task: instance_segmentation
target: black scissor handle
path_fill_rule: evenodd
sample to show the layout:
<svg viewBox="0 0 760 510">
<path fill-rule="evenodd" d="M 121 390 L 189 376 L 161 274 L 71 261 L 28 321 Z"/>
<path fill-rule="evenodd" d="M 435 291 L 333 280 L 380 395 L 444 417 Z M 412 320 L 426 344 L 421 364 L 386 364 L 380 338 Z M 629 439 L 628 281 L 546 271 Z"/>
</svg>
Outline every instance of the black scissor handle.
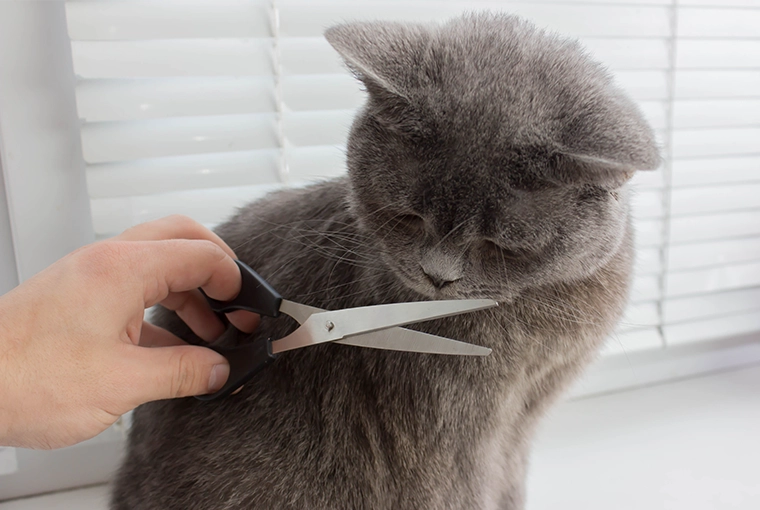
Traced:
<svg viewBox="0 0 760 510">
<path fill-rule="evenodd" d="M 196 396 L 197 399 L 205 401 L 226 397 L 249 381 L 259 372 L 274 361 L 276 357 L 271 351 L 271 341 L 267 339 L 233 347 L 208 346 L 222 355 L 228 360 L 230 367 L 230 373 L 226 383 L 220 390 L 211 394 Z"/>
<path fill-rule="evenodd" d="M 267 281 L 247 265 L 239 260 L 235 260 L 241 272 L 241 289 L 239 293 L 234 299 L 227 301 L 219 301 L 203 294 L 214 312 L 226 313 L 238 310 L 245 310 L 272 317 L 278 317 L 282 298 L 278 292 L 272 288 Z"/>
</svg>

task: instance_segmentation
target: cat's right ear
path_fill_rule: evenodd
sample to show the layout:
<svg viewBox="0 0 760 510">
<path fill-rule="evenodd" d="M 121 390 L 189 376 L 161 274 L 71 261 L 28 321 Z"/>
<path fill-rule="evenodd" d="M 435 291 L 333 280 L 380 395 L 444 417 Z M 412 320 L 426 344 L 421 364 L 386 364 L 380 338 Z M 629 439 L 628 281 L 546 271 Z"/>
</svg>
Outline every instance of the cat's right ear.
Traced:
<svg viewBox="0 0 760 510">
<path fill-rule="evenodd" d="M 370 94 L 383 93 L 408 98 L 406 93 L 410 78 L 414 75 L 410 71 L 419 67 L 422 57 L 419 44 L 426 35 L 418 26 L 393 22 L 354 22 L 331 27 L 325 33 L 325 38 L 338 52 L 354 75 L 363 82 Z"/>
<path fill-rule="evenodd" d="M 410 91 L 419 89 L 419 70 L 423 65 L 425 42 L 428 35 L 420 26 L 390 22 L 354 22 L 331 27 L 325 33 L 326 39 L 338 52 L 356 78 L 362 82 L 370 98 L 370 112 L 374 118 L 390 129 L 411 136 L 422 133 L 422 116 L 415 105 Z"/>
</svg>

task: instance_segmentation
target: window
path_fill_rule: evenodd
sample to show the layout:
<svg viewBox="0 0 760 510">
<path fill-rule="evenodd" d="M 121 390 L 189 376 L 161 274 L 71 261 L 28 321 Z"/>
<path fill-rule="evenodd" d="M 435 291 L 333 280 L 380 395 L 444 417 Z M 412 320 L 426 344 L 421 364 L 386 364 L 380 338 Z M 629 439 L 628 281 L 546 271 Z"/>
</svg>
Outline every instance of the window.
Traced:
<svg viewBox="0 0 760 510">
<path fill-rule="evenodd" d="M 108 236 L 138 222 L 180 211 L 210 225 L 272 188 L 343 173 L 344 144 L 354 109 L 364 100 L 359 88 L 321 35 L 326 26 L 350 19 L 442 20 L 471 9 L 495 9 L 524 15 L 542 26 L 580 38 L 638 102 L 662 143 L 665 162 L 659 172 L 637 175 L 634 211 L 638 233 L 638 268 L 630 306 L 618 332 L 607 345 L 606 353 L 621 354 L 760 330 L 760 211 L 757 207 L 760 138 L 759 9 L 693 0 L 676 3 L 668 0 L 499 2 L 402 0 L 338 2 L 240 0 L 172 2 L 68 0 L 67 12 L 75 72 L 80 79 L 76 91 L 79 116 L 83 119 L 82 142 L 96 236 Z"/>
</svg>

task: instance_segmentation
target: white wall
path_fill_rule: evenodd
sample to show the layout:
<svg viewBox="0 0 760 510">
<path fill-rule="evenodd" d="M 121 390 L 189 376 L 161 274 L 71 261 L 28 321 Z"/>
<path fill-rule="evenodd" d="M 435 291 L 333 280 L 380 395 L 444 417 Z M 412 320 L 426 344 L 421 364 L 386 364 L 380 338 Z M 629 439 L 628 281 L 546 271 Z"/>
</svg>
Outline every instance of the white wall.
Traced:
<svg viewBox="0 0 760 510">
<path fill-rule="evenodd" d="M 2 162 L 0 160 L 0 294 L 3 294 L 18 284 L 17 271 L 15 257 L 13 250 L 12 234 L 10 225 L 10 221 L 8 213 L 5 186 L 3 176 Z"/>
<path fill-rule="evenodd" d="M 67 253 L 93 239 L 74 95 L 75 77 L 72 70 L 70 45 L 67 34 L 63 1 L 1 0 L 0 5 L 0 160 L 3 170 L 7 212 L 0 213 L 0 237 L 4 247 L 0 253 L 3 266 L 7 266 L 7 235 L 10 230 L 13 243 L 19 279 L 23 281 Z M 0 282 L 12 282 L 5 274 Z"/>
</svg>

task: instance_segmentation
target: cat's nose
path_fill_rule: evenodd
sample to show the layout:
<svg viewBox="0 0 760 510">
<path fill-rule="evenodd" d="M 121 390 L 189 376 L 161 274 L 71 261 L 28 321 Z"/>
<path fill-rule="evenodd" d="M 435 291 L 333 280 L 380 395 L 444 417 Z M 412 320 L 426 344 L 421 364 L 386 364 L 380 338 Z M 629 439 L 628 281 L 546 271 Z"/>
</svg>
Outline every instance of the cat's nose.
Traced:
<svg viewBox="0 0 760 510">
<path fill-rule="evenodd" d="M 441 289 L 457 280 L 455 279 L 448 279 L 432 272 L 433 271 L 429 272 L 423 269 L 426 275 L 429 280 L 437 289 Z"/>
</svg>

